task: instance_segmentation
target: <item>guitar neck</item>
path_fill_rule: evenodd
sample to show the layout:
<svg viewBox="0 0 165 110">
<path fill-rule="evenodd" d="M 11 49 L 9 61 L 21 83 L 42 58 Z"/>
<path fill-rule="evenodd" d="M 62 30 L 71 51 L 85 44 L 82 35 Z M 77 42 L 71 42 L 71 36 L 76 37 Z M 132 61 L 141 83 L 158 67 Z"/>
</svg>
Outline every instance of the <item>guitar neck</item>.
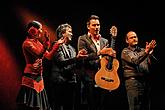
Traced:
<svg viewBox="0 0 165 110">
<path fill-rule="evenodd" d="M 115 43 L 116 39 L 113 37 L 111 37 L 111 43 L 110 47 L 113 49 L 115 49 Z"/>
<path fill-rule="evenodd" d="M 108 70 L 109 69 L 113 69 L 112 68 L 113 57 L 111 56 L 110 55 L 108 60 L 109 62 L 107 65 Z M 112 35 L 111 40 L 110 48 L 111 47 L 113 49 L 115 49 L 115 40 L 116 40 Z"/>
</svg>

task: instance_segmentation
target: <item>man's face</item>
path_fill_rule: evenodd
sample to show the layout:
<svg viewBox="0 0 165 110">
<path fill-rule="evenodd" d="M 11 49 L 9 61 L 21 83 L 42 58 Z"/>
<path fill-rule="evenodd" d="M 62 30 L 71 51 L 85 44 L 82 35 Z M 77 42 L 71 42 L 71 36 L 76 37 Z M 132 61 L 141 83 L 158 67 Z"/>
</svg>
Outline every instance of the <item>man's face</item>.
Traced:
<svg viewBox="0 0 165 110">
<path fill-rule="evenodd" d="M 87 26 L 88 30 L 88 32 L 92 34 L 93 35 L 98 35 L 100 30 L 100 23 L 98 19 L 91 19 L 89 25 Z"/>
<path fill-rule="evenodd" d="M 132 32 L 128 32 L 127 34 L 127 38 L 126 41 L 130 46 L 134 46 L 138 44 L 138 38 L 136 34 L 137 33 L 130 31 Z"/>
</svg>

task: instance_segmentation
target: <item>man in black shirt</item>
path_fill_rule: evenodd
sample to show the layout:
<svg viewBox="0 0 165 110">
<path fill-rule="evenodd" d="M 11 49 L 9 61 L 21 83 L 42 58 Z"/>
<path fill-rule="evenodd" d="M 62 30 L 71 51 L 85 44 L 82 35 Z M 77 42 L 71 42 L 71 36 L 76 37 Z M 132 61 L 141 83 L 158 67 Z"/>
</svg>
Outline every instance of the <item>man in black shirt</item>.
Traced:
<svg viewBox="0 0 165 110">
<path fill-rule="evenodd" d="M 126 36 L 126 42 L 128 45 L 129 46 L 123 49 L 121 54 L 122 66 L 124 74 L 125 81 L 125 85 L 127 93 L 128 102 L 129 106 L 129 110 L 149 110 L 149 101 L 148 97 L 149 93 L 149 88 L 147 82 L 147 77 L 149 73 L 149 67 L 151 64 L 151 59 L 153 52 L 154 49 L 156 45 L 156 41 L 152 39 L 150 43 L 146 42 L 146 46 L 145 48 L 141 48 L 137 46 L 138 44 L 138 39 L 137 34 L 133 31 L 129 31 Z"/>
</svg>

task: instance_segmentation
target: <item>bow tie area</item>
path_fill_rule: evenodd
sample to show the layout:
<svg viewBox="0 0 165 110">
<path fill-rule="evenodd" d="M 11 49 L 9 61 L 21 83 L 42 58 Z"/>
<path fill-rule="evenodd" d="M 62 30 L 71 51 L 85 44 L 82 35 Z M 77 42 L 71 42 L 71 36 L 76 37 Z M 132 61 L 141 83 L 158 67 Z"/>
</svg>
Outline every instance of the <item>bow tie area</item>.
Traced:
<svg viewBox="0 0 165 110">
<path fill-rule="evenodd" d="M 100 35 L 97 35 L 93 37 L 95 40 L 100 40 L 101 35 L 100 37 Z"/>
</svg>

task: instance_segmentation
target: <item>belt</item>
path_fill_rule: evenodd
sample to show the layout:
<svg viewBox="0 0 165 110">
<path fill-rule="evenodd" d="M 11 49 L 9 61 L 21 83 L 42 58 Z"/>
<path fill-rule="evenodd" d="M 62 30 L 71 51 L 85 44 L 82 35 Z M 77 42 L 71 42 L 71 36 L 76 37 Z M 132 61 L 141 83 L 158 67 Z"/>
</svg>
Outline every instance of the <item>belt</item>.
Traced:
<svg viewBox="0 0 165 110">
<path fill-rule="evenodd" d="M 125 77 L 125 80 L 131 80 L 129 79 L 134 80 L 144 80 L 146 78 L 143 76 L 131 76 L 129 77 Z"/>
</svg>

